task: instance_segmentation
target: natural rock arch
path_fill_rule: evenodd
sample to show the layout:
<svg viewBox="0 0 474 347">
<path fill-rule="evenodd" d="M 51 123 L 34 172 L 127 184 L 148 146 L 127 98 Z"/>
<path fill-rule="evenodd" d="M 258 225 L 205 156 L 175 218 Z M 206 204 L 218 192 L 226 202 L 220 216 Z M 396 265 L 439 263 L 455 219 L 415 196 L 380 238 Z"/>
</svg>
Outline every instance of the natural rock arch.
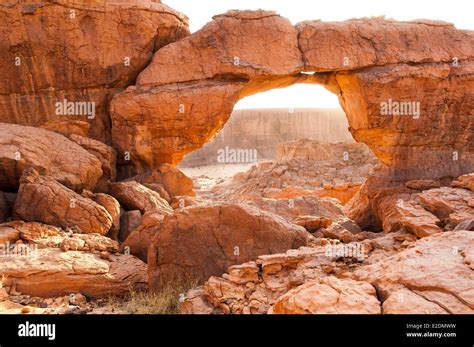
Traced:
<svg viewBox="0 0 474 347">
<path fill-rule="evenodd" d="M 218 16 L 196 33 L 164 47 L 156 52 L 151 63 L 138 77 L 136 85 L 115 96 L 111 103 L 112 141 L 121 154 L 130 153 L 130 161 L 121 161 L 123 172 L 144 171 L 164 162 L 175 164 L 187 153 L 200 147 L 221 129 L 231 114 L 234 104 L 243 97 L 263 91 L 296 83 L 319 83 L 336 94 L 348 118 L 351 133 L 357 141 L 366 143 L 382 162 L 382 167 L 361 193 L 373 198 L 372 187 L 385 188 L 396 186 L 402 181 L 417 179 L 450 179 L 474 170 L 474 32 L 455 29 L 451 24 L 434 21 L 399 22 L 380 18 L 351 20 L 343 22 L 310 21 L 293 25 L 286 19 L 268 11 L 231 11 Z M 381 103 L 409 102 L 419 106 L 419 116 L 381 114 Z M 364 210 L 371 209 L 369 197 L 360 197 Z"/>
</svg>

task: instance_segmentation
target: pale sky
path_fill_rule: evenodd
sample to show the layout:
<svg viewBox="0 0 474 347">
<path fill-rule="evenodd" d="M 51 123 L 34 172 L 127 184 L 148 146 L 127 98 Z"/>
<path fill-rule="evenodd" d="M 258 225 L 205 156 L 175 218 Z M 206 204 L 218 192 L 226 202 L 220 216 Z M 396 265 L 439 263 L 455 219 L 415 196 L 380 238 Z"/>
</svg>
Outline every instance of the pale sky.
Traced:
<svg viewBox="0 0 474 347">
<path fill-rule="evenodd" d="M 460 29 L 474 30 L 474 0 L 468 0 L 328 0 L 171 0 L 161 0 L 167 5 L 187 15 L 190 19 L 190 28 L 192 32 L 197 31 L 208 22 L 212 20 L 212 16 L 234 9 L 244 10 L 249 9 L 259 9 L 272 10 L 287 18 L 294 24 L 306 20 L 341 21 L 352 18 L 379 16 L 384 15 L 388 18 L 393 18 L 399 20 L 409 20 L 423 18 L 450 22 Z M 240 101 L 235 108 L 320 107 L 339 107 L 337 98 L 322 87 L 310 85 L 297 85 L 284 89 L 277 89 L 251 96 Z"/>
</svg>

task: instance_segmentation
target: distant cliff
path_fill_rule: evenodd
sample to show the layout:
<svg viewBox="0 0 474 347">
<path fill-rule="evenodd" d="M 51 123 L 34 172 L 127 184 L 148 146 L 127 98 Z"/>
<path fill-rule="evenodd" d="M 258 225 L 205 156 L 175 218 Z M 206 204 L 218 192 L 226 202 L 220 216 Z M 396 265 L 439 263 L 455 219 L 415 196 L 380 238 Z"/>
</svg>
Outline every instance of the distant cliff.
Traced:
<svg viewBox="0 0 474 347">
<path fill-rule="evenodd" d="M 353 138 L 349 132 L 347 120 L 343 111 L 339 109 L 288 109 L 260 109 L 234 110 L 230 119 L 219 134 L 202 148 L 187 155 L 179 166 L 186 167 L 217 163 L 218 151 L 227 148 L 234 149 L 242 149 L 257 150 L 258 159 L 274 159 L 276 146 L 279 143 L 297 140 L 304 138 L 324 142 L 352 142 Z"/>
</svg>

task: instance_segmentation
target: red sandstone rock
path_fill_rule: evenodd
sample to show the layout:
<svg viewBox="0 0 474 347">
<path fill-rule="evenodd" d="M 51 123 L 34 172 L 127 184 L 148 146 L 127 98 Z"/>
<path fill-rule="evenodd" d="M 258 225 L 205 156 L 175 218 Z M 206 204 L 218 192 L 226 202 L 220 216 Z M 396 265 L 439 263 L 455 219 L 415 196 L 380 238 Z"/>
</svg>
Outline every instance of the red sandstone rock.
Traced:
<svg viewBox="0 0 474 347">
<path fill-rule="evenodd" d="M 62 0 L 51 2 L 12 2 L 0 5 L 2 16 L 0 23 L 0 32 L 3 39 L 0 45 L 0 75 L 5 77 L 0 82 L 0 112 L 3 122 L 37 126 L 52 121 L 60 120 L 68 122 L 78 120 L 90 123 L 89 135 L 100 140 L 110 139 L 110 127 L 107 112 L 108 97 L 130 84 L 141 70 L 146 67 L 155 50 L 188 35 L 187 18 L 159 2 L 134 1 Z M 96 112 L 94 120 L 81 115 L 63 116 L 57 114 L 55 104 L 64 100 L 75 102 L 95 102 Z"/>
<path fill-rule="evenodd" d="M 139 76 L 137 83 L 141 85 L 151 84 L 156 85 L 207 79 L 221 76 L 234 75 L 249 79 L 269 76 L 284 76 L 294 74 L 301 65 L 301 55 L 298 49 L 297 31 L 286 18 L 281 17 L 272 11 L 230 11 L 221 15 L 214 16 L 214 20 L 192 35 L 182 40 L 164 47 L 155 54 L 152 62 Z"/>
<path fill-rule="evenodd" d="M 306 69 L 311 71 L 350 70 L 366 67 L 402 63 L 451 62 L 454 56 L 462 60 L 473 58 L 472 46 L 474 38 L 471 33 L 455 29 L 452 24 L 439 21 L 419 20 L 407 22 L 401 22 L 379 18 L 356 19 L 340 22 L 306 21 L 296 25 L 299 33 L 299 46 L 302 51 Z M 460 45 L 452 45 L 453 41 L 460 42 Z"/>
<path fill-rule="evenodd" d="M 474 308 L 474 298 L 472 294 L 474 279 L 472 250 L 474 249 L 474 234 L 469 231 L 457 231 L 438 234 L 417 241 L 414 247 L 409 248 L 374 264 L 362 267 L 355 272 L 355 278 L 372 283 L 377 289 L 383 301 L 389 300 L 385 306 L 387 313 L 438 313 L 442 311 L 450 313 L 472 313 Z M 415 294 L 398 296 L 398 289 L 405 289 Z M 426 300 L 435 304 L 427 307 Z M 393 302 L 398 299 L 398 306 Z"/>
<path fill-rule="evenodd" d="M 153 87 L 143 89 L 132 87 L 120 94 L 115 96 L 111 103 L 112 135 L 114 146 L 119 151 L 118 158 L 124 172 L 140 173 L 145 172 L 163 163 L 177 164 L 183 157 L 187 153 L 198 148 L 210 139 L 226 122 L 238 97 L 239 92 L 243 84 L 239 82 L 207 81 L 191 82 L 181 86 L 177 84 Z M 127 151 L 130 155 L 130 161 L 123 160 Z M 183 132 L 183 127 L 188 130 Z"/>
<path fill-rule="evenodd" d="M 126 295 L 132 287 L 137 290 L 146 288 L 146 265 L 135 257 L 128 255 L 113 255 L 110 260 L 101 259 L 98 255 L 85 252 L 75 251 L 64 252 L 56 248 L 36 249 L 34 256 L 0 257 L 0 275 L 5 277 L 4 286 L 13 287 L 18 291 L 25 294 L 42 297 L 51 297 L 70 294 L 79 292 L 90 297 L 106 297 L 110 295 Z"/>
<path fill-rule="evenodd" d="M 89 131 L 90 127 L 90 123 L 86 121 L 64 119 L 64 120 L 59 119 L 55 120 L 52 120 L 42 124 L 38 127 L 58 133 L 69 138 L 72 134 L 81 136 L 86 137 Z"/>
<path fill-rule="evenodd" d="M 102 174 L 100 161 L 94 156 L 75 143 L 56 133 L 41 129 L 10 124 L 0 124 L 0 189 L 16 189 L 19 185 L 19 180 L 25 168 L 33 167 L 43 174 L 52 177 L 69 188 L 79 191 L 83 189 L 93 189 Z"/>
<path fill-rule="evenodd" d="M 470 189 L 468 190 L 474 191 L 474 172 L 470 174 L 464 175 L 459 177 L 454 181 L 452 183 L 452 187 Z"/>
<path fill-rule="evenodd" d="M 98 233 L 103 235 L 107 233 L 111 227 L 113 222 L 112 217 L 106 209 L 92 200 L 85 198 L 60 184 L 52 178 L 41 176 L 33 169 L 28 169 L 21 178 L 20 183 L 20 187 L 16 201 L 14 211 L 14 218 L 26 221 L 33 221 L 58 226 L 65 228 L 71 228 L 74 232 L 83 233 Z"/>
<path fill-rule="evenodd" d="M 98 234 L 73 234 L 66 232 L 57 227 L 49 225 L 33 222 L 14 221 L 0 225 L 1 229 L 8 233 L 8 230 L 14 230 L 18 232 L 18 238 L 29 244 L 37 245 L 40 248 L 60 248 L 63 250 L 69 250 L 93 252 L 94 251 L 106 251 L 116 253 L 120 250 L 117 242 L 102 235 Z M 15 242 L 11 240 L 10 244 Z"/>
<path fill-rule="evenodd" d="M 328 218 L 311 215 L 303 215 L 305 216 L 300 216 L 293 220 L 293 224 L 294 223 L 303 227 L 309 232 L 313 233 L 314 232 L 318 231 L 319 229 L 327 227 L 332 224 L 332 220 Z"/>
<path fill-rule="evenodd" d="M 443 231 L 440 227 L 442 223 L 437 217 L 414 202 L 410 201 L 405 201 L 398 196 L 394 195 L 384 199 L 379 203 L 380 214 L 383 224 L 383 228 L 385 232 L 392 232 L 397 231 L 403 228 L 420 238 L 432 235 Z"/>
<path fill-rule="evenodd" d="M 150 288 L 157 290 L 164 284 L 177 279 L 185 279 L 191 277 L 203 280 L 212 275 L 222 274 L 230 265 L 244 262 L 253 259 L 259 255 L 275 253 L 306 244 L 309 234 L 301 227 L 288 223 L 283 219 L 248 206 L 230 205 L 198 207 L 176 210 L 174 214 L 165 218 L 162 224 L 158 227 L 148 252 L 149 278 Z"/>
<path fill-rule="evenodd" d="M 165 190 L 168 194 L 170 199 L 176 196 L 195 196 L 195 193 L 193 189 L 193 181 L 177 168 L 169 164 L 161 164 L 156 169 L 149 173 L 145 173 L 135 177 L 133 179 L 142 184 L 157 184 L 162 185 Z"/>
<path fill-rule="evenodd" d="M 140 75 L 136 88 L 116 96 L 112 104 L 112 114 L 114 141 L 121 152 L 130 151 L 132 164 L 142 170 L 162 162 L 177 163 L 184 154 L 200 146 L 217 131 L 227 119 L 234 103 L 244 96 L 271 88 L 299 82 L 319 83 L 339 95 L 341 104 L 348 118 L 351 133 L 357 141 L 366 143 L 387 167 L 379 176 L 386 175 L 389 182 L 396 173 L 399 181 L 455 177 L 474 170 L 473 141 L 469 128 L 469 116 L 474 98 L 467 91 L 473 90 L 473 32 L 457 30 L 450 24 L 428 21 L 401 22 L 379 19 L 352 20 L 340 23 L 306 22 L 298 25 L 299 43 L 305 62 L 304 68 L 298 59 L 288 71 L 295 71 L 290 75 L 266 68 L 266 64 L 242 66 L 242 71 L 219 60 L 205 58 L 208 53 L 227 57 L 227 46 L 213 47 L 214 29 L 224 25 L 227 21 L 235 23 L 229 37 L 235 36 L 253 38 L 255 33 L 260 36 L 255 40 L 243 40 L 246 46 L 236 43 L 232 56 L 242 56 L 262 37 L 274 47 L 261 56 L 269 61 L 278 60 L 281 54 L 300 55 L 298 45 L 291 46 L 291 38 L 282 43 L 281 32 L 271 41 L 273 32 L 263 24 L 266 20 L 273 21 L 278 17 L 257 11 L 237 13 L 233 12 L 220 16 L 200 31 L 157 52 L 151 65 Z M 419 103 L 421 113 L 412 115 L 382 114 L 381 105 L 390 101 Z M 224 84 L 233 91 L 225 96 L 229 103 L 210 102 L 211 110 L 203 111 L 202 99 L 206 101 L 216 84 Z M 181 113 L 176 113 L 176 97 L 182 101 L 185 95 L 200 95 L 183 101 L 186 110 L 193 109 L 192 124 L 179 122 Z M 189 65 L 192 69 L 183 68 L 182 62 L 185 56 L 194 57 L 198 52 L 197 63 Z M 197 126 L 210 112 L 213 116 L 207 127 Z M 441 100 L 439 90 L 450 90 L 449 101 Z M 128 129 L 123 124 L 140 123 L 140 131 Z M 316 75 L 302 75 L 297 73 L 304 70 L 316 70 Z M 329 45 L 340 40 L 347 43 L 334 49 Z M 200 69 L 200 60 L 209 63 L 210 70 Z M 448 133 L 443 132 L 446 123 L 453 125 Z M 247 25 L 256 27 L 250 34 L 245 29 Z M 167 132 L 163 127 L 163 120 L 168 120 Z M 133 142 L 133 138 L 139 138 L 140 148 Z M 252 16 L 252 20 L 242 20 L 242 16 Z M 462 60 L 461 64 L 453 63 L 454 58 Z M 286 50 L 278 49 L 281 44 L 285 44 Z M 151 106 L 160 104 L 161 110 Z M 452 45 L 456 40 L 463 44 Z M 343 64 L 347 55 L 349 63 Z"/>
<path fill-rule="evenodd" d="M 447 228 L 453 228 L 462 221 L 466 219 L 470 219 L 474 218 L 474 207 L 469 205 L 469 201 L 474 198 L 474 192 L 464 189 L 443 187 L 438 189 L 433 189 L 422 192 L 419 196 L 420 204 L 427 210 L 434 214 L 445 223 Z"/>
<path fill-rule="evenodd" d="M 381 309 L 380 304 L 377 298 L 375 288 L 367 282 L 360 282 L 348 279 L 339 279 L 335 277 L 327 277 L 320 280 L 309 282 L 290 291 L 279 298 L 269 311 L 272 314 L 377 314 L 381 313 Z"/>
<path fill-rule="evenodd" d="M 115 240 L 118 240 L 118 238 L 120 227 L 120 221 L 121 210 L 119 202 L 113 197 L 109 195 L 102 193 L 98 193 L 94 194 L 83 190 L 82 196 L 92 200 L 106 209 L 112 219 L 112 226 L 109 231 L 108 236 Z"/>
<path fill-rule="evenodd" d="M 167 201 L 162 198 L 158 193 L 149 189 L 135 181 L 127 181 L 125 182 L 120 182 L 114 183 L 109 185 L 110 194 L 116 198 L 125 209 L 130 210 L 138 210 L 142 213 L 151 212 L 157 212 L 161 214 L 169 214 L 173 212 Z"/>
<path fill-rule="evenodd" d="M 108 183 L 112 182 L 116 180 L 116 151 L 112 148 L 99 141 L 73 134 L 68 138 L 72 141 L 76 143 L 93 155 L 101 162 L 101 167 L 103 174 L 98 183 L 97 184 L 96 191 L 107 192 L 108 188 Z"/>
</svg>

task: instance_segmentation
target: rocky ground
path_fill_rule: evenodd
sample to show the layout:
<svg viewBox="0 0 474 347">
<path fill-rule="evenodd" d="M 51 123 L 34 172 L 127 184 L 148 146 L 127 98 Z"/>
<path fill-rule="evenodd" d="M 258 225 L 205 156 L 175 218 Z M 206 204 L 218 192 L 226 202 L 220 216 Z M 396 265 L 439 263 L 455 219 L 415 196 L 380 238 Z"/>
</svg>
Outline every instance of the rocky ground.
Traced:
<svg viewBox="0 0 474 347">
<path fill-rule="evenodd" d="M 472 313 L 474 306 L 474 154 L 473 110 L 474 32 L 459 30 L 448 23 L 425 20 L 402 22 L 377 18 L 333 22 L 309 21 L 295 25 L 271 11 L 231 11 L 214 17 L 202 30 L 190 35 L 187 18 L 158 1 L 60 1 L 0 4 L 0 76 L 0 141 L 0 312 L 5 313 L 348 313 Z M 279 144 L 275 161 L 258 164 L 224 182 L 203 189 L 176 167 L 186 154 L 203 146 L 225 125 L 237 100 L 255 93 L 300 82 L 320 84 L 338 95 L 356 144 L 330 144 L 304 140 Z M 421 115 L 381 114 L 380 105 L 388 99 L 421 101 Z M 72 115 L 56 106 L 72 102 Z"/>
</svg>

